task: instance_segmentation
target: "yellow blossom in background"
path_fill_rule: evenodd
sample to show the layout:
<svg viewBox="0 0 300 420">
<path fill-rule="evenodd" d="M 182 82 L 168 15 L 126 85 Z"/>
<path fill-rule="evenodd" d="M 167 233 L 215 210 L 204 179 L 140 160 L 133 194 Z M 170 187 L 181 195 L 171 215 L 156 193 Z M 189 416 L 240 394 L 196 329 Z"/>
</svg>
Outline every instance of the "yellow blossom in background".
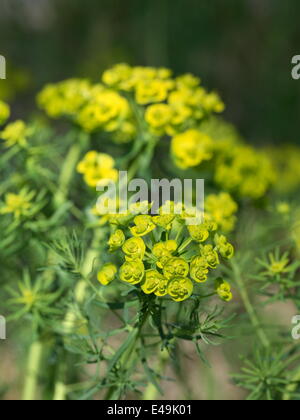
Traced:
<svg viewBox="0 0 300 420">
<path fill-rule="evenodd" d="M 23 121 L 19 120 L 12 123 L 8 124 L 2 132 L 0 132 L 0 139 L 4 140 L 6 148 L 7 147 L 11 147 L 17 145 L 23 147 L 27 145 L 27 138 L 30 133 L 30 130 Z"/>
<path fill-rule="evenodd" d="M 240 145 L 221 152 L 217 160 L 215 175 L 215 179 L 216 183 L 226 190 L 237 194 L 243 197 L 248 197 L 254 199 L 258 199 L 264 196 L 269 189 L 276 181 L 276 174 L 269 158 L 265 153 L 258 151 L 249 146 Z"/>
<path fill-rule="evenodd" d="M 176 165 L 182 169 L 187 169 L 191 167 L 199 166 L 202 162 L 207 161 L 211 159 L 213 155 L 213 142 L 211 138 L 207 135 L 197 130 L 192 129 L 173 137 L 172 142 L 171 148 L 172 154 L 175 160 Z"/>
<path fill-rule="evenodd" d="M 237 219 L 236 214 L 238 210 L 238 206 L 237 204 L 228 193 L 221 193 L 217 195 L 217 194 L 208 195 L 205 201 L 205 222 L 214 222 L 220 230 L 226 233 L 230 232 L 234 229 Z"/>
<path fill-rule="evenodd" d="M 6 122 L 10 115 L 10 108 L 7 104 L 0 100 L 0 125 L 2 125 Z"/>
<path fill-rule="evenodd" d="M 113 264 L 107 264 L 103 266 L 103 268 L 99 271 L 98 276 L 98 280 L 102 285 L 106 286 L 108 285 L 114 280 L 118 270 L 116 266 Z"/>
<path fill-rule="evenodd" d="M 172 109 L 169 105 L 165 104 L 155 104 L 157 105 L 152 105 L 147 108 L 145 115 L 145 121 L 149 124 L 151 131 L 155 134 L 160 135 L 164 134 L 169 124 L 171 123 L 173 115 Z"/>
<path fill-rule="evenodd" d="M 89 99 L 92 86 L 88 80 L 82 79 L 70 79 L 56 84 L 49 84 L 38 94 L 37 99 L 38 104 L 51 118 L 58 118 L 64 116 L 71 116 L 76 114 L 80 109 Z"/>
<path fill-rule="evenodd" d="M 0 208 L 0 214 L 12 214 L 17 219 L 30 216 L 31 210 L 33 205 L 32 201 L 36 194 L 34 191 L 29 191 L 25 189 L 20 192 L 19 194 L 9 193 L 5 196 L 5 200 L 4 204 Z"/>
<path fill-rule="evenodd" d="M 116 92 L 111 90 L 99 88 L 93 90 L 88 102 L 84 105 L 78 114 L 77 120 L 80 125 L 85 131 L 90 132 L 102 129 L 108 132 L 112 132 L 116 131 L 128 120 L 131 115 L 130 107 L 127 100 Z"/>
<path fill-rule="evenodd" d="M 96 187 L 97 185 L 101 185 L 105 186 L 109 184 L 110 181 L 116 182 L 118 179 L 118 171 L 114 168 L 115 162 L 113 158 L 107 154 L 99 153 L 95 151 L 89 151 L 86 155 L 82 161 L 78 164 L 77 169 L 79 173 L 84 175 L 84 179 L 87 185 L 91 187 Z"/>
</svg>

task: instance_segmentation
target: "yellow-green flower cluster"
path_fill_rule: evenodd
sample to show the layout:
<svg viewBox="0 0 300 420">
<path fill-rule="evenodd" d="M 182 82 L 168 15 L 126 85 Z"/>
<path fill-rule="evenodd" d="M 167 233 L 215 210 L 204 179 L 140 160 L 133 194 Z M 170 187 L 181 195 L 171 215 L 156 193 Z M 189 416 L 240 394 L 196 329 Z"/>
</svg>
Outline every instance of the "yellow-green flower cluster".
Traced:
<svg viewBox="0 0 300 420">
<path fill-rule="evenodd" d="M 12 147 L 16 145 L 23 147 L 27 145 L 27 139 L 31 132 L 31 129 L 27 127 L 25 123 L 23 121 L 19 120 L 18 120 L 7 125 L 4 130 L 0 132 L 0 139 L 2 139 L 5 143 L 4 142 L 6 148 Z"/>
<path fill-rule="evenodd" d="M 171 136 L 194 127 L 206 116 L 214 112 L 218 113 L 223 112 L 225 106 L 217 94 L 213 92 L 209 94 L 201 85 L 201 80 L 190 74 L 186 74 L 177 78 L 172 77 L 172 71 L 164 68 L 142 67 L 132 67 L 126 64 L 119 64 L 104 72 L 102 79 L 103 83 L 110 87 L 120 91 L 132 93 L 137 104 L 146 107 L 145 114 L 145 119 L 150 129 L 154 134 L 159 136 L 167 134 Z"/>
<path fill-rule="evenodd" d="M 264 196 L 276 180 L 276 175 L 271 161 L 267 155 L 261 151 L 257 151 L 251 147 L 242 144 L 235 147 L 229 147 L 225 150 L 223 150 L 217 158 L 215 171 L 215 181 L 223 189 L 243 197 L 247 197 L 253 199 L 258 199 Z"/>
<path fill-rule="evenodd" d="M 153 294 L 159 297 L 168 296 L 174 301 L 179 302 L 186 300 L 193 294 L 196 284 L 204 283 L 208 280 L 210 272 L 217 269 L 224 259 L 231 259 L 234 254 L 234 249 L 225 236 L 216 234 L 217 224 L 205 222 L 201 225 L 191 226 L 186 225 L 186 212 L 183 205 L 183 213 L 175 214 L 176 207 L 174 203 L 169 203 L 170 205 L 161 207 L 159 216 L 153 216 L 149 214 L 129 214 L 123 224 L 121 222 L 118 228 L 112 225 L 112 232 L 108 244 L 111 252 L 115 252 L 123 262 L 119 270 L 119 278 L 122 282 L 133 285 L 139 285 L 144 294 Z M 224 300 L 229 300 L 230 295 L 224 296 L 218 289 L 214 291 Z M 110 282 L 103 278 L 103 268 L 100 272 L 101 283 Z M 163 226 L 161 218 L 165 216 L 169 218 Z M 163 214 L 163 210 L 169 207 L 170 214 Z"/>
<path fill-rule="evenodd" d="M 33 200 L 36 195 L 35 191 L 29 191 L 25 189 L 16 194 L 12 193 L 8 193 L 5 197 L 5 201 L 0 207 L 0 214 L 9 214 L 13 215 L 15 219 L 19 219 L 23 217 L 27 217 L 30 216 L 33 205 Z"/>
<path fill-rule="evenodd" d="M 109 155 L 101 153 L 94 151 L 89 151 L 85 156 L 82 161 L 78 164 L 77 169 L 79 173 L 84 175 L 84 179 L 87 185 L 91 187 L 95 187 L 99 185 L 103 185 L 104 186 L 108 185 L 110 181 L 116 182 L 118 179 L 118 171 L 114 168 L 115 162 L 113 158 Z"/>
<path fill-rule="evenodd" d="M 237 204 L 228 193 L 221 193 L 217 195 L 217 194 L 208 195 L 205 201 L 205 218 L 206 222 L 215 223 L 220 230 L 225 233 L 232 232 L 236 224 L 237 219 L 236 214 L 238 210 L 238 206 Z"/>
<path fill-rule="evenodd" d="M 109 264 L 111 263 L 104 265 L 98 274 L 98 280 L 102 285 L 106 286 L 108 285 L 114 280 L 118 270 L 117 271 L 117 267 L 113 264 Z"/>
<path fill-rule="evenodd" d="M 1 125 L 5 124 L 8 119 L 10 115 L 10 109 L 8 105 L 4 102 L 0 100 L 0 125 Z"/>
<path fill-rule="evenodd" d="M 40 107 L 52 118 L 66 117 L 78 124 L 87 132 L 103 131 L 111 134 L 112 140 L 118 143 L 128 142 L 133 140 L 141 126 L 145 126 L 154 136 L 174 136 L 197 127 L 202 120 L 213 113 L 220 113 L 225 109 L 224 104 L 216 93 L 209 93 L 201 85 L 200 79 L 190 74 L 174 78 L 170 69 L 149 67 L 132 67 L 126 64 L 119 64 L 105 71 L 102 76 L 102 83 L 93 83 L 85 79 L 71 79 L 55 84 L 48 85 L 39 93 L 37 100 Z M 198 153 L 198 160 L 207 159 L 207 150 Z M 141 121 L 143 117 L 145 121 Z"/>
<path fill-rule="evenodd" d="M 101 84 L 93 84 L 87 80 L 83 79 L 71 79 L 55 84 L 47 85 L 40 93 L 37 98 L 39 106 L 52 118 L 66 117 L 70 118 L 88 132 L 93 132 L 99 130 L 105 131 L 113 134 L 113 140 L 117 142 L 124 142 L 131 141 L 134 137 L 136 132 L 136 128 L 133 122 L 131 109 L 128 100 L 115 91 L 106 87 Z"/>
<path fill-rule="evenodd" d="M 203 133 L 195 129 L 191 129 L 183 133 L 177 135 L 173 137 L 171 145 L 171 151 L 174 159 L 177 166 L 182 169 L 186 169 L 198 166 L 205 161 L 210 160 L 213 156 L 213 140 L 208 135 Z"/>
</svg>

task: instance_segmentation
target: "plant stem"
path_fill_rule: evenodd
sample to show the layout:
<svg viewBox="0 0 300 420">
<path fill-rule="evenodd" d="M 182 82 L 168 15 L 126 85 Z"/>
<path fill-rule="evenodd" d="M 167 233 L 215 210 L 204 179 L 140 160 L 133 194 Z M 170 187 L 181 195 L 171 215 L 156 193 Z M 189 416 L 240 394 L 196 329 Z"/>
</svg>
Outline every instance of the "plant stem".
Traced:
<svg viewBox="0 0 300 420">
<path fill-rule="evenodd" d="M 169 355 L 168 351 L 165 349 L 161 351 L 159 356 L 159 360 L 157 364 L 156 371 L 161 376 L 164 372 L 169 359 Z M 153 383 L 149 383 L 147 387 L 144 392 L 142 400 L 147 401 L 155 400 L 157 396 L 158 392 L 157 386 L 156 388 Z"/>
<path fill-rule="evenodd" d="M 63 164 L 58 183 L 57 192 L 53 198 L 54 209 L 57 210 L 66 201 L 70 184 L 82 151 L 87 141 L 87 137 L 84 133 L 80 133 L 79 136 L 71 147 Z M 23 400 L 34 400 L 35 398 L 38 379 L 38 375 L 42 358 L 43 349 L 43 345 L 41 341 L 34 341 L 31 345 L 29 353 L 26 371 L 26 376 L 24 385 L 23 396 Z"/>
<path fill-rule="evenodd" d="M 261 325 L 260 321 L 256 312 L 251 302 L 248 291 L 245 285 L 240 268 L 238 265 L 232 262 L 233 271 L 236 282 L 239 288 L 239 290 L 244 306 L 248 314 L 252 324 L 263 347 L 268 348 L 270 347 L 270 342 L 264 330 Z"/>
<path fill-rule="evenodd" d="M 100 242 L 102 238 L 102 230 L 98 228 L 95 232 L 94 237 L 92 241 L 91 246 L 87 253 L 84 261 L 82 267 L 81 274 L 82 278 L 77 284 L 74 292 L 76 304 L 82 304 L 85 298 L 88 285 L 87 277 L 89 276 L 93 268 L 94 262 L 99 255 L 99 251 L 98 247 Z M 63 357 L 59 364 L 57 382 L 55 383 L 54 396 L 53 400 L 65 400 L 67 396 L 66 378 L 66 374 L 65 357 Z M 76 326 L 76 322 L 77 316 L 73 309 L 70 309 L 67 313 L 64 320 L 63 325 L 65 334 L 71 334 Z"/>
<path fill-rule="evenodd" d="M 32 401 L 36 399 L 36 392 L 38 384 L 38 377 L 40 370 L 40 365 L 42 357 L 43 349 L 43 345 L 41 341 L 35 341 L 31 344 L 29 352 L 27 365 L 26 369 L 24 387 L 23 391 L 22 400 L 27 401 Z"/>
<path fill-rule="evenodd" d="M 110 370 L 118 365 L 118 370 L 123 371 L 131 372 L 134 365 L 136 361 L 137 355 L 137 349 L 140 339 L 142 332 L 144 326 L 147 321 L 150 314 L 149 308 L 147 308 L 142 318 L 138 323 L 133 329 L 130 334 L 133 339 L 132 343 L 128 346 L 116 361 L 113 366 L 110 366 L 109 370 Z M 107 400 L 116 400 L 120 398 L 120 390 L 118 386 L 114 385 L 109 388 L 107 393 L 104 399 Z"/>
<path fill-rule="evenodd" d="M 72 145 L 64 162 L 61 172 L 59 180 L 59 186 L 57 192 L 54 197 L 54 206 L 56 209 L 60 207 L 66 201 L 70 186 L 72 178 L 81 155 L 82 149 L 82 142 L 77 142 Z"/>
</svg>

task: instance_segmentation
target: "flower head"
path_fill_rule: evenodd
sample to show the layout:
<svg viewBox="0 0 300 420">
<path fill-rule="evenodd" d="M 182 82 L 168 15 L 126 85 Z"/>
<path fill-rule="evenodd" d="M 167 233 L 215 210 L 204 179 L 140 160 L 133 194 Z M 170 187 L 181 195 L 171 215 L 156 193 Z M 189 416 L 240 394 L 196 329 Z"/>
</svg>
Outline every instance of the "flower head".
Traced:
<svg viewBox="0 0 300 420">
<path fill-rule="evenodd" d="M 220 298 L 224 301 L 227 302 L 231 301 L 233 297 L 230 284 L 222 279 L 218 278 L 220 279 L 217 279 L 215 285 L 215 289 Z"/>
<path fill-rule="evenodd" d="M 118 179 L 118 171 L 114 168 L 115 162 L 113 158 L 107 154 L 99 153 L 92 151 L 87 153 L 83 160 L 78 164 L 77 169 L 78 172 L 84 175 L 84 179 L 88 186 L 92 187 L 96 187 L 97 185 L 101 185 L 105 186 L 109 184 L 110 181 L 116 182 Z"/>
<path fill-rule="evenodd" d="M 211 138 L 206 134 L 194 129 L 192 129 L 180 134 L 176 135 L 172 140 L 171 150 L 177 166 L 183 169 L 187 169 L 191 167 L 199 166 L 202 162 L 207 161 L 211 159 L 213 155 L 213 142 Z"/>
<path fill-rule="evenodd" d="M 143 260 L 146 249 L 145 243 L 144 243 L 143 239 L 142 239 L 138 237 L 134 237 L 129 239 L 124 243 L 124 244 L 122 248 L 126 256 L 126 260 L 131 261 L 139 260 Z"/>
<path fill-rule="evenodd" d="M 2 132 L 0 132 L 0 139 L 4 140 L 5 142 L 5 146 L 7 147 L 11 147 L 17 145 L 21 146 L 23 147 L 27 145 L 27 138 L 30 133 L 30 131 L 24 122 L 20 120 L 19 120 L 12 123 L 8 124 Z"/>
<path fill-rule="evenodd" d="M 116 266 L 113 264 L 109 264 L 111 263 L 104 265 L 102 269 L 99 271 L 98 276 L 98 280 L 102 285 L 106 286 L 108 285 L 114 280 L 118 270 Z"/>
<path fill-rule="evenodd" d="M 30 216 L 33 205 L 32 201 L 36 194 L 36 193 L 32 191 L 30 192 L 24 189 L 19 194 L 9 193 L 5 196 L 5 201 L 4 205 L 0 209 L 0 214 L 13 214 L 16 219 L 21 219 L 19 218 L 25 217 L 25 218 Z"/>
<path fill-rule="evenodd" d="M 138 260 L 130 262 L 128 261 L 124 263 L 120 270 L 120 279 L 125 282 L 135 285 L 141 283 L 144 277 L 145 271 L 144 264 L 139 260 Z"/>
<path fill-rule="evenodd" d="M 112 252 L 117 250 L 123 246 L 125 242 L 125 236 L 123 231 L 119 229 L 117 229 L 110 237 L 108 243 L 110 247 L 110 251 Z"/>
<path fill-rule="evenodd" d="M 194 286 L 191 280 L 185 277 L 177 277 L 172 279 L 168 285 L 168 293 L 172 298 L 174 301 L 179 302 L 183 301 L 187 299 L 192 295 Z"/>
</svg>

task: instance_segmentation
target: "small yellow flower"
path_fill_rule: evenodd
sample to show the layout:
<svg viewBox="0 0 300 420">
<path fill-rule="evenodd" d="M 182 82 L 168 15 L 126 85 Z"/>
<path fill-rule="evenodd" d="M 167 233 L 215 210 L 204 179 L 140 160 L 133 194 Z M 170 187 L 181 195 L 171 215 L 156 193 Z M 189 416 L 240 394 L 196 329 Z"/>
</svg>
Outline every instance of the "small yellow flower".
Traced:
<svg viewBox="0 0 300 420">
<path fill-rule="evenodd" d="M 174 258 L 169 259 L 167 263 L 164 265 L 163 269 L 164 277 L 169 280 L 170 280 L 176 277 L 187 277 L 189 273 L 190 269 L 189 264 L 182 258 L 172 257 Z"/>
<path fill-rule="evenodd" d="M 167 80 L 153 79 L 155 80 L 142 80 L 137 84 L 136 91 L 136 100 L 139 105 L 147 105 L 151 103 L 156 103 L 165 101 L 167 98 L 169 90 L 172 88 L 172 84 Z"/>
<path fill-rule="evenodd" d="M 200 248 L 201 256 L 204 257 L 209 267 L 215 270 L 220 263 L 220 262 L 218 254 L 214 249 L 212 245 L 203 245 L 205 246 L 200 246 Z"/>
<path fill-rule="evenodd" d="M 4 140 L 5 142 L 5 146 L 7 147 L 11 147 L 16 145 L 17 144 L 22 147 L 26 146 L 27 144 L 27 136 L 29 135 L 30 131 L 24 122 L 20 120 L 18 120 L 6 126 L 4 130 L 0 133 L 0 139 Z"/>
<path fill-rule="evenodd" d="M 84 175 L 84 178 L 87 185 L 91 187 L 95 187 L 99 185 L 103 185 L 104 186 L 108 185 L 110 181 L 116 182 L 118 179 L 118 171 L 114 167 L 115 163 L 114 159 L 110 156 L 106 154 L 98 153 L 96 151 L 92 151 L 87 153 L 83 160 L 78 164 L 77 169 L 78 172 Z"/>
<path fill-rule="evenodd" d="M 150 294 L 155 293 L 159 289 L 159 285 L 162 285 L 165 281 L 164 277 L 156 270 L 150 270 L 146 272 L 145 278 L 143 283 L 141 286 L 141 288 L 145 294 Z"/>
<path fill-rule="evenodd" d="M 205 258 L 200 256 L 195 256 L 197 257 L 194 257 L 191 263 L 190 273 L 193 280 L 199 283 L 202 283 L 207 281 L 209 269 L 208 271 L 208 264 Z"/>
<path fill-rule="evenodd" d="M 270 261 L 269 268 L 269 272 L 274 275 L 287 273 L 286 272 L 288 271 L 289 259 L 285 256 L 279 259 L 276 259 L 275 255 L 271 254 L 269 255 Z"/>
<path fill-rule="evenodd" d="M 123 84 L 125 85 L 124 81 L 125 82 L 131 77 L 132 73 L 132 69 L 129 65 L 125 64 L 121 63 L 123 64 L 118 64 L 112 68 L 107 70 L 103 73 L 102 80 L 106 85 L 119 89 L 122 89 Z"/>
<path fill-rule="evenodd" d="M 135 217 L 134 222 L 136 225 L 130 229 L 133 236 L 138 237 L 144 236 L 153 231 L 156 227 L 152 220 L 152 217 L 148 215 L 140 215 Z"/>
<path fill-rule="evenodd" d="M 120 270 L 120 279 L 125 282 L 129 283 L 133 285 L 141 283 L 143 279 L 145 274 L 145 270 L 144 265 L 140 260 L 130 262 L 128 261 L 124 263 Z"/>
<path fill-rule="evenodd" d="M 118 229 L 111 235 L 109 240 L 108 243 L 110 247 L 110 251 L 113 252 L 117 250 L 123 246 L 125 242 L 125 236 L 123 231 L 119 229 Z"/>
<path fill-rule="evenodd" d="M 221 193 L 218 195 L 212 194 L 207 197 L 205 201 L 205 218 L 206 222 L 211 223 L 215 223 L 224 233 L 230 232 L 234 229 L 237 220 L 236 215 L 238 208 L 237 204 L 228 193 Z"/>
<path fill-rule="evenodd" d="M 146 248 L 145 244 L 142 238 L 138 237 L 134 237 L 127 240 L 124 244 L 122 248 L 126 256 L 126 260 L 128 261 L 143 260 L 145 254 Z"/>
<path fill-rule="evenodd" d="M 102 285 L 106 286 L 108 285 L 114 280 L 118 270 L 117 271 L 117 267 L 113 264 L 109 264 L 111 263 L 104 265 L 103 267 L 99 272 L 97 278 L 98 276 L 98 280 Z"/>
<path fill-rule="evenodd" d="M 30 216 L 30 212 L 32 208 L 32 201 L 36 193 L 34 192 L 28 192 L 26 189 L 17 194 L 10 193 L 5 196 L 5 205 L 0 208 L 0 214 L 13 214 L 16 219 L 18 219 L 22 217 L 26 217 Z"/>
<path fill-rule="evenodd" d="M 183 301 L 187 299 L 192 295 L 193 291 L 193 284 L 191 280 L 185 277 L 177 277 L 173 279 L 172 279 L 168 285 L 168 293 L 174 301 L 179 302 Z"/>
<path fill-rule="evenodd" d="M 230 284 L 222 279 L 218 279 L 216 280 L 215 289 L 216 291 L 219 296 L 223 301 L 228 302 L 232 300 L 233 298 L 233 296 L 231 292 L 231 288 Z"/>
<path fill-rule="evenodd" d="M 172 118 L 172 109 L 169 105 L 165 104 L 156 104 L 148 107 L 145 114 L 145 119 L 154 133 L 159 135 L 164 133 Z"/>
<path fill-rule="evenodd" d="M 206 226 L 202 225 L 189 225 L 188 228 L 188 230 L 192 239 L 195 241 L 199 243 L 204 242 L 208 239 L 209 235 L 209 231 L 207 230 Z"/>
<path fill-rule="evenodd" d="M 234 254 L 234 249 L 233 245 L 228 242 L 227 238 L 223 235 L 216 235 L 215 238 L 215 242 L 217 249 L 223 258 L 229 259 L 233 258 Z"/>
<path fill-rule="evenodd" d="M 185 132 L 186 133 L 179 134 L 172 139 L 171 150 L 175 160 L 177 166 L 182 169 L 187 169 L 191 167 L 199 166 L 202 162 L 207 161 L 211 159 L 213 155 L 213 142 L 211 138 L 207 135 L 195 129 L 192 129 Z"/>
<path fill-rule="evenodd" d="M 177 251 L 178 246 L 177 242 L 173 240 L 170 240 L 166 242 L 160 242 L 154 245 L 152 252 L 154 256 L 158 259 L 157 264 L 158 268 L 163 268 L 166 264 L 172 257 L 172 254 Z"/>
<path fill-rule="evenodd" d="M 10 109 L 8 105 L 2 101 L 0 99 L 0 125 L 1 125 L 5 124 L 8 119 L 10 115 Z"/>
</svg>

